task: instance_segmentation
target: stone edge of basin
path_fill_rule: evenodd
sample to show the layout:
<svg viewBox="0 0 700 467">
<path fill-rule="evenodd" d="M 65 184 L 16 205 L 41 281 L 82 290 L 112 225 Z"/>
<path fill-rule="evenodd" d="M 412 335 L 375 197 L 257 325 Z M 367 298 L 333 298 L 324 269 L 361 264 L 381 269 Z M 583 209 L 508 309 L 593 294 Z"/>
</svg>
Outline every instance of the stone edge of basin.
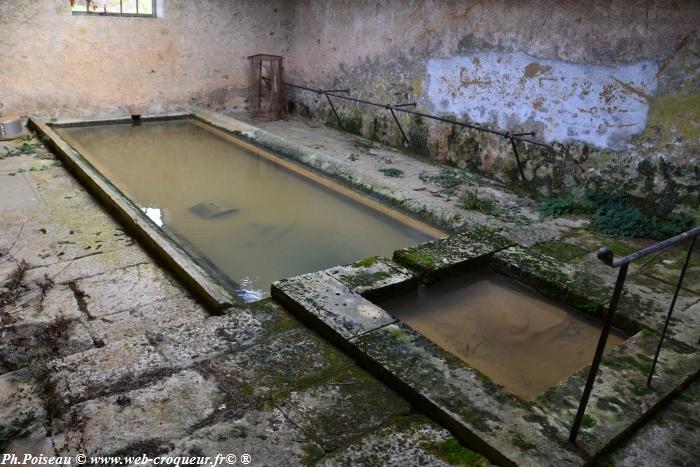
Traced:
<svg viewBox="0 0 700 467">
<path fill-rule="evenodd" d="M 164 235 L 141 210 L 84 158 L 67 143 L 50 127 L 50 123 L 37 116 L 30 116 L 26 125 L 41 137 L 47 138 L 47 143 L 65 166 L 96 199 L 123 225 L 138 239 L 141 245 L 178 277 L 186 288 L 204 303 L 210 312 L 216 314 L 225 313 L 228 308 L 240 304 L 239 300 L 222 286 L 199 265 L 194 258 Z M 94 120 L 80 122 L 80 124 L 89 124 L 112 123 L 128 120 Z M 76 121 L 62 124 L 78 124 Z M 178 118 L 182 116 L 178 115 L 168 118 Z"/>
<path fill-rule="evenodd" d="M 364 194 L 377 199 L 391 207 L 429 225 L 433 225 L 449 233 L 454 233 L 459 229 L 466 228 L 464 224 L 456 220 L 453 213 L 436 211 L 427 206 L 402 197 L 384 187 L 367 184 L 348 174 L 334 161 L 316 152 L 309 148 L 285 139 L 270 132 L 230 116 L 208 111 L 200 110 L 192 114 L 193 117 L 216 128 L 232 134 L 250 142 L 280 157 L 292 160 L 315 171 L 340 182 L 344 185 Z M 478 223 L 473 225 L 478 228 Z"/>
<path fill-rule="evenodd" d="M 451 431 L 463 442 L 501 465 L 540 465 L 552 460 L 580 465 L 584 463 L 584 455 L 578 448 L 559 442 L 567 435 L 560 433 L 557 439 L 550 439 L 545 434 L 562 429 L 553 425 L 539 410 L 525 403 L 475 369 L 442 349 L 367 299 L 416 287 L 420 283 L 488 266 L 493 255 L 513 244 L 499 237 L 484 238 L 468 232 L 397 251 L 393 256 L 404 264 L 380 257 L 368 258 L 352 264 L 273 282 L 272 297 L 329 340 L 352 356 L 367 369 Z M 414 258 L 425 259 L 429 254 L 430 260 L 416 262 Z M 521 442 L 510 442 L 511 437 Z"/>
</svg>

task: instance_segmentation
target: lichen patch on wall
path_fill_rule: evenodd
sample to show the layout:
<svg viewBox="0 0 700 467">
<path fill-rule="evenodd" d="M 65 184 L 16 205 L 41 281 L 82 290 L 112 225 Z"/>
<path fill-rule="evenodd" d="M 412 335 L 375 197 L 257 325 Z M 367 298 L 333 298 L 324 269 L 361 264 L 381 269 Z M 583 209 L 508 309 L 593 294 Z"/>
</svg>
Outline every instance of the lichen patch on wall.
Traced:
<svg viewBox="0 0 700 467">
<path fill-rule="evenodd" d="M 602 148 L 623 149 L 633 135 L 642 133 L 646 127 L 650 103 L 656 90 L 658 65 L 654 61 L 645 60 L 630 64 L 610 66 L 571 63 L 559 60 L 543 59 L 520 52 L 484 52 L 470 55 L 428 59 L 426 69 L 428 84 L 422 100 L 436 112 L 461 116 L 473 122 L 492 125 L 505 130 L 531 128 L 538 131 L 546 142 L 561 142 L 580 141 Z"/>
</svg>

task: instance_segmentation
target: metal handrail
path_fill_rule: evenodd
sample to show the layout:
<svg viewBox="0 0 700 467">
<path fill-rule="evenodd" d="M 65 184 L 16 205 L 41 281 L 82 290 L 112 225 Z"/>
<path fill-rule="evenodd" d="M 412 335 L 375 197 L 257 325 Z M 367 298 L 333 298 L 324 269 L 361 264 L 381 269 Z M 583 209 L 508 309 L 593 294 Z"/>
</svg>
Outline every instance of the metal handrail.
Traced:
<svg viewBox="0 0 700 467">
<path fill-rule="evenodd" d="M 700 232 L 700 225 L 692 229 L 629 255 L 620 258 L 615 261 L 613 252 L 608 247 L 603 247 L 598 251 L 597 256 L 602 262 L 613 268 L 620 268 L 596 350 L 573 424 L 570 432 L 569 441 L 575 443 L 585 412 L 605 349 L 607 341 L 612 325 L 613 318 L 618 306 L 630 264 L 639 259 L 662 250 L 690 238 L 690 243 L 683 267 L 679 277 L 654 357 L 652 365 L 647 378 L 647 387 L 650 388 L 658 359 L 672 314 L 694 249 L 696 240 Z"/>
<path fill-rule="evenodd" d="M 522 137 L 527 136 L 535 136 L 535 132 L 514 133 L 493 129 L 470 123 L 457 121 L 404 108 L 411 106 L 416 106 L 416 103 L 409 103 L 388 105 L 338 94 L 338 92 L 349 93 L 348 89 L 338 90 L 324 90 L 312 88 L 287 82 L 283 82 L 286 86 L 316 93 L 320 95 L 324 95 L 329 103 L 340 126 L 342 127 L 342 121 L 337 111 L 330 98 L 331 97 L 342 99 L 357 103 L 386 109 L 391 113 L 401 133 L 406 144 L 408 145 L 409 141 L 395 113 L 396 112 L 401 112 L 434 120 L 503 137 L 509 140 L 515 156 L 520 175 L 523 181 L 526 180 L 515 141 L 544 147 L 555 153 L 553 148 L 549 145 L 528 139 Z"/>
</svg>

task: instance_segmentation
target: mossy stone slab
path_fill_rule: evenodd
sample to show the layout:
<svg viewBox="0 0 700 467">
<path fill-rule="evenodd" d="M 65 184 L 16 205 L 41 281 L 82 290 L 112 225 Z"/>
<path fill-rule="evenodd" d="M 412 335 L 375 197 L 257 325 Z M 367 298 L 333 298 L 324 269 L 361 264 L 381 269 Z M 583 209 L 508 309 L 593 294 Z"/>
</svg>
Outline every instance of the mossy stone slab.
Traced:
<svg viewBox="0 0 700 467">
<path fill-rule="evenodd" d="M 603 358 L 576 443 L 591 456 L 597 455 L 632 429 L 667 398 L 696 376 L 700 370 L 700 351 L 668 338 L 665 339 L 652 383 L 652 389 L 646 388 L 646 381 L 658 341 L 658 336 L 649 332 L 640 332 L 611 351 Z M 570 430 L 590 367 L 587 366 L 535 399 L 535 404 L 563 427 Z"/>
<path fill-rule="evenodd" d="M 326 270 L 329 275 L 346 285 L 355 292 L 364 296 L 375 297 L 403 287 L 409 287 L 417 283 L 416 278 L 411 271 L 388 259 L 379 257 L 371 257 L 349 265 L 336 267 Z"/>
<path fill-rule="evenodd" d="M 321 330 L 330 331 L 344 340 L 349 339 L 394 322 L 394 318 L 385 311 L 367 300 L 330 275 L 325 272 L 316 272 L 278 281 L 272 284 L 272 297 L 280 302 L 288 309 L 307 319 Z"/>
<path fill-rule="evenodd" d="M 695 379 L 682 393 L 675 397 L 638 431 L 633 434 L 619 447 L 600 460 L 599 465 L 614 465 L 622 467 L 632 467 L 642 465 L 652 465 L 659 466 L 663 465 L 692 466 L 700 465 L 700 449 L 697 449 L 699 428 L 697 416 L 700 412 L 700 380 Z"/>
<path fill-rule="evenodd" d="M 334 467 L 340 465 L 376 466 L 381 465 L 404 466 L 417 465 L 429 467 L 446 467 L 452 465 L 461 465 L 473 467 L 487 467 L 492 465 L 482 456 L 460 445 L 458 441 L 445 430 L 423 416 L 417 415 L 413 417 L 406 417 L 398 423 L 369 434 L 345 448 L 327 455 L 317 464 L 326 467 Z"/>
<path fill-rule="evenodd" d="M 353 341 L 359 350 L 364 353 L 370 365 L 393 381 L 407 398 L 429 413 L 467 445 L 487 455 L 491 461 L 503 465 L 580 465 L 585 462 L 574 447 L 560 442 L 552 435 L 558 428 L 546 417 L 506 390 L 492 382 L 478 371 L 437 346 L 400 321 L 364 335 Z"/>
<path fill-rule="evenodd" d="M 687 256 L 687 250 L 677 249 L 667 256 L 659 260 L 649 264 L 642 269 L 643 274 L 648 275 L 666 283 L 675 285 L 678 281 L 683 266 Z M 700 241 L 696 241 L 696 247 L 690 260 L 684 279 L 682 287 L 686 289 L 700 295 L 700 245 Z"/>
<path fill-rule="evenodd" d="M 533 287 L 537 292 L 549 297 L 560 300 L 569 305 L 586 312 L 597 314 L 610 299 L 613 288 L 598 277 L 587 272 L 526 247 L 520 246 L 514 246 L 497 252 L 493 257 L 492 266 L 499 271 Z"/>
<path fill-rule="evenodd" d="M 46 413 L 41 396 L 41 390 L 31 377 L 30 370 L 21 370 L 0 376 L 0 403 L 3 409 L 0 418 L 0 449 L 4 449 L 4 443 L 16 436 L 23 436 L 33 431 L 46 420 Z"/>
<path fill-rule="evenodd" d="M 623 319 L 631 323 L 638 323 L 640 329 L 648 329 L 658 333 L 662 331 L 673 296 L 673 290 L 666 288 L 660 288 L 651 283 L 639 279 L 644 276 L 637 276 L 637 280 L 625 283 L 624 291 L 619 303 L 616 317 Z M 676 302 L 673 313 L 667 331 L 667 336 L 690 345 L 700 348 L 698 333 L 700 329 L 700 296 L 681 290 Z"/>
<path fill-rule="evenodd" d="M 173 443 L 171 448 L 167 452 L 168 456 L 176 457 L 207 456 L 212 460 L 222 453 L 249 454 L 252 460 L 250 465 L 289 466 L 307 465 L 306 461 L 310 452 L 323 452 L 322 448 L 312 440 L 280 410 L 270 404 L 246 407 L 242 411 L 240 406 L 226 402 L 222 410 L 215 412 L 213 423 L 200 427 Z M 243 465 L 237 456 L 237 465 Z"/>
<path fill-rule="evenodd" d="M 193 325 L 186 323 L 151 331 L 146 334 L 148 338 L 174 367 L 187 367 L 197 362 L 206 360 L 224 352 L 239 351 L 259 341 L 265 337 L 264 327 L 252 314 L 242 309 L 235 309 L 228 314 L 221 316 L 213 316 L 200 323 Z"/>
<path fill-rule="evenodd" d="M 217 412 L 225 399 L 224 393 L 195 371 L 184 370 L 147 386 L 116 394 L 87 401 L 72 407 L 53 422 L 57 432 L 53 435 L 54 445 L 59 455 L 74 455 L 78 453 L 96 453 L 138 456 L 146 453 L 150 456 L 167 453 L 169 449 L 169 441 L 183 437 Z"/>
<path fill-rule="evenodd" d="M 490 235 L 483 233 L 470 232 L 457 234 L 452 236 L 424 243 L 417 246 L 395 251 L 393 257 L 394 261 L 416 272 L 423 281 L 431 282 L 458 273 L 473 270 L 484 266 L 490 257 L 500 250 L 513 244 L 510 241 L 494 233 Z"/>
<path fill-rule="evenodd" d="M 354 364 L 352 360 L 307 328 L 301 327 L 276 336 L 240 352 L 221 355 L 201 363 L 197 368 L 202 368 L 224 387 L 236 387 L 260 401 L 271 398 L 285 398 L 291 392 L 325 384 L 335 374 Z"/>
<path fill-rule="evenodd" d="M 355 365 L 339 372 L 323 384 L 299 391 L 292 392 L 288 398 L 277 400 L 276 405 L 285 413 L 291 421 L 305 432 L 309 438 L 315 441 L 328 453 L 340 449 L 359 437 L 375 432 L 382 427 L 404 417 L 413 416 L 415 412 L 408 402 L 396 396 L 394 392 L 372 376 Z"/>
</svg>

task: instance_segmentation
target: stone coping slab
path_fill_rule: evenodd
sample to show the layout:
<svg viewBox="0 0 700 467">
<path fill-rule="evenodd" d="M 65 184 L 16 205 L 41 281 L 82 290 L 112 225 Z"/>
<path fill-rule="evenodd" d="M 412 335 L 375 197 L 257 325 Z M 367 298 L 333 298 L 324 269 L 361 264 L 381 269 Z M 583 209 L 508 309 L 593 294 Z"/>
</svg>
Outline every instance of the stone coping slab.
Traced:
<svg viewBox="0 0 700 467">
<path fill-rule="evenodd" d="M 700 351 L 668 338 L 664 342 L 651 387 L 645 385 L 659 337 L 649 331 L 642 331 L 624 342 L 607 354 L 602 360 L 594 388 L 587 406 L 577 444 L 592 458 L 596 457 L 636 428 L 667 400 L 696 377 L 700 371 Z M 536 398 L 535 404 L 562 426 L 568 429 L 578 408 L 579 398 L 591 366 L 586 366 L 557 385 Z"/>
<path fill-rule="evenodd" d="M 276 281 L 272 285 L 272 297 L 288 309 L 317 324 L 334 335 L 344 340 L 350 339 L 396 321 L 390 314 L 370 302 L 324 271 Z"/>
<path fill-rule="evenodd" d="M 495 253 L 492 265 L 497 271 L 512 277 L 536 289 L 538 293 L 559 300 L 580 310 L 599 315 L 609 300 L 612 292 L 611 286 L 598 277 L 547 256 L 532 249 L 521 246 L 514 246 Z"/>
<path fill-rule="evenodd" d="M 345 266 L 340 266 L 326 270 L 328 274 L 361 295 L 375 298 L 379 296 L 391 293 L 396 293 L 401 288 L 415 286 L 417 279 L 411 271 L 386 258 L 378 257 L 371 257 Z"/>
<path fill-rule="evenodd" d="M 559 428 L 540 411 L 524 402 L 502 387 L 494 383 L 477 370 L 437 346 L 401 321 L 356 338 L 353 342 L 366 365 L 394 382 L 393 386 L 451 431 L 465 444 L 478 450 L 498 465 L 583 465 L 584 458 L 577 448 L 562 441 L 562 437 L 554 434 Z"/>
<path fill-rule="evenodd" d="M 415 246 L 395 251 L 393 257 L 394 261 L 412 270 L 425 282 L 429 282 L 458 273 L 476 269 L 488 262 L 492 256 L 500 250 L 511 246 L 512 242 L 494 233 L 480 229 L 474 229 L 448 237 L 428 242 Z"/>
</svg>

